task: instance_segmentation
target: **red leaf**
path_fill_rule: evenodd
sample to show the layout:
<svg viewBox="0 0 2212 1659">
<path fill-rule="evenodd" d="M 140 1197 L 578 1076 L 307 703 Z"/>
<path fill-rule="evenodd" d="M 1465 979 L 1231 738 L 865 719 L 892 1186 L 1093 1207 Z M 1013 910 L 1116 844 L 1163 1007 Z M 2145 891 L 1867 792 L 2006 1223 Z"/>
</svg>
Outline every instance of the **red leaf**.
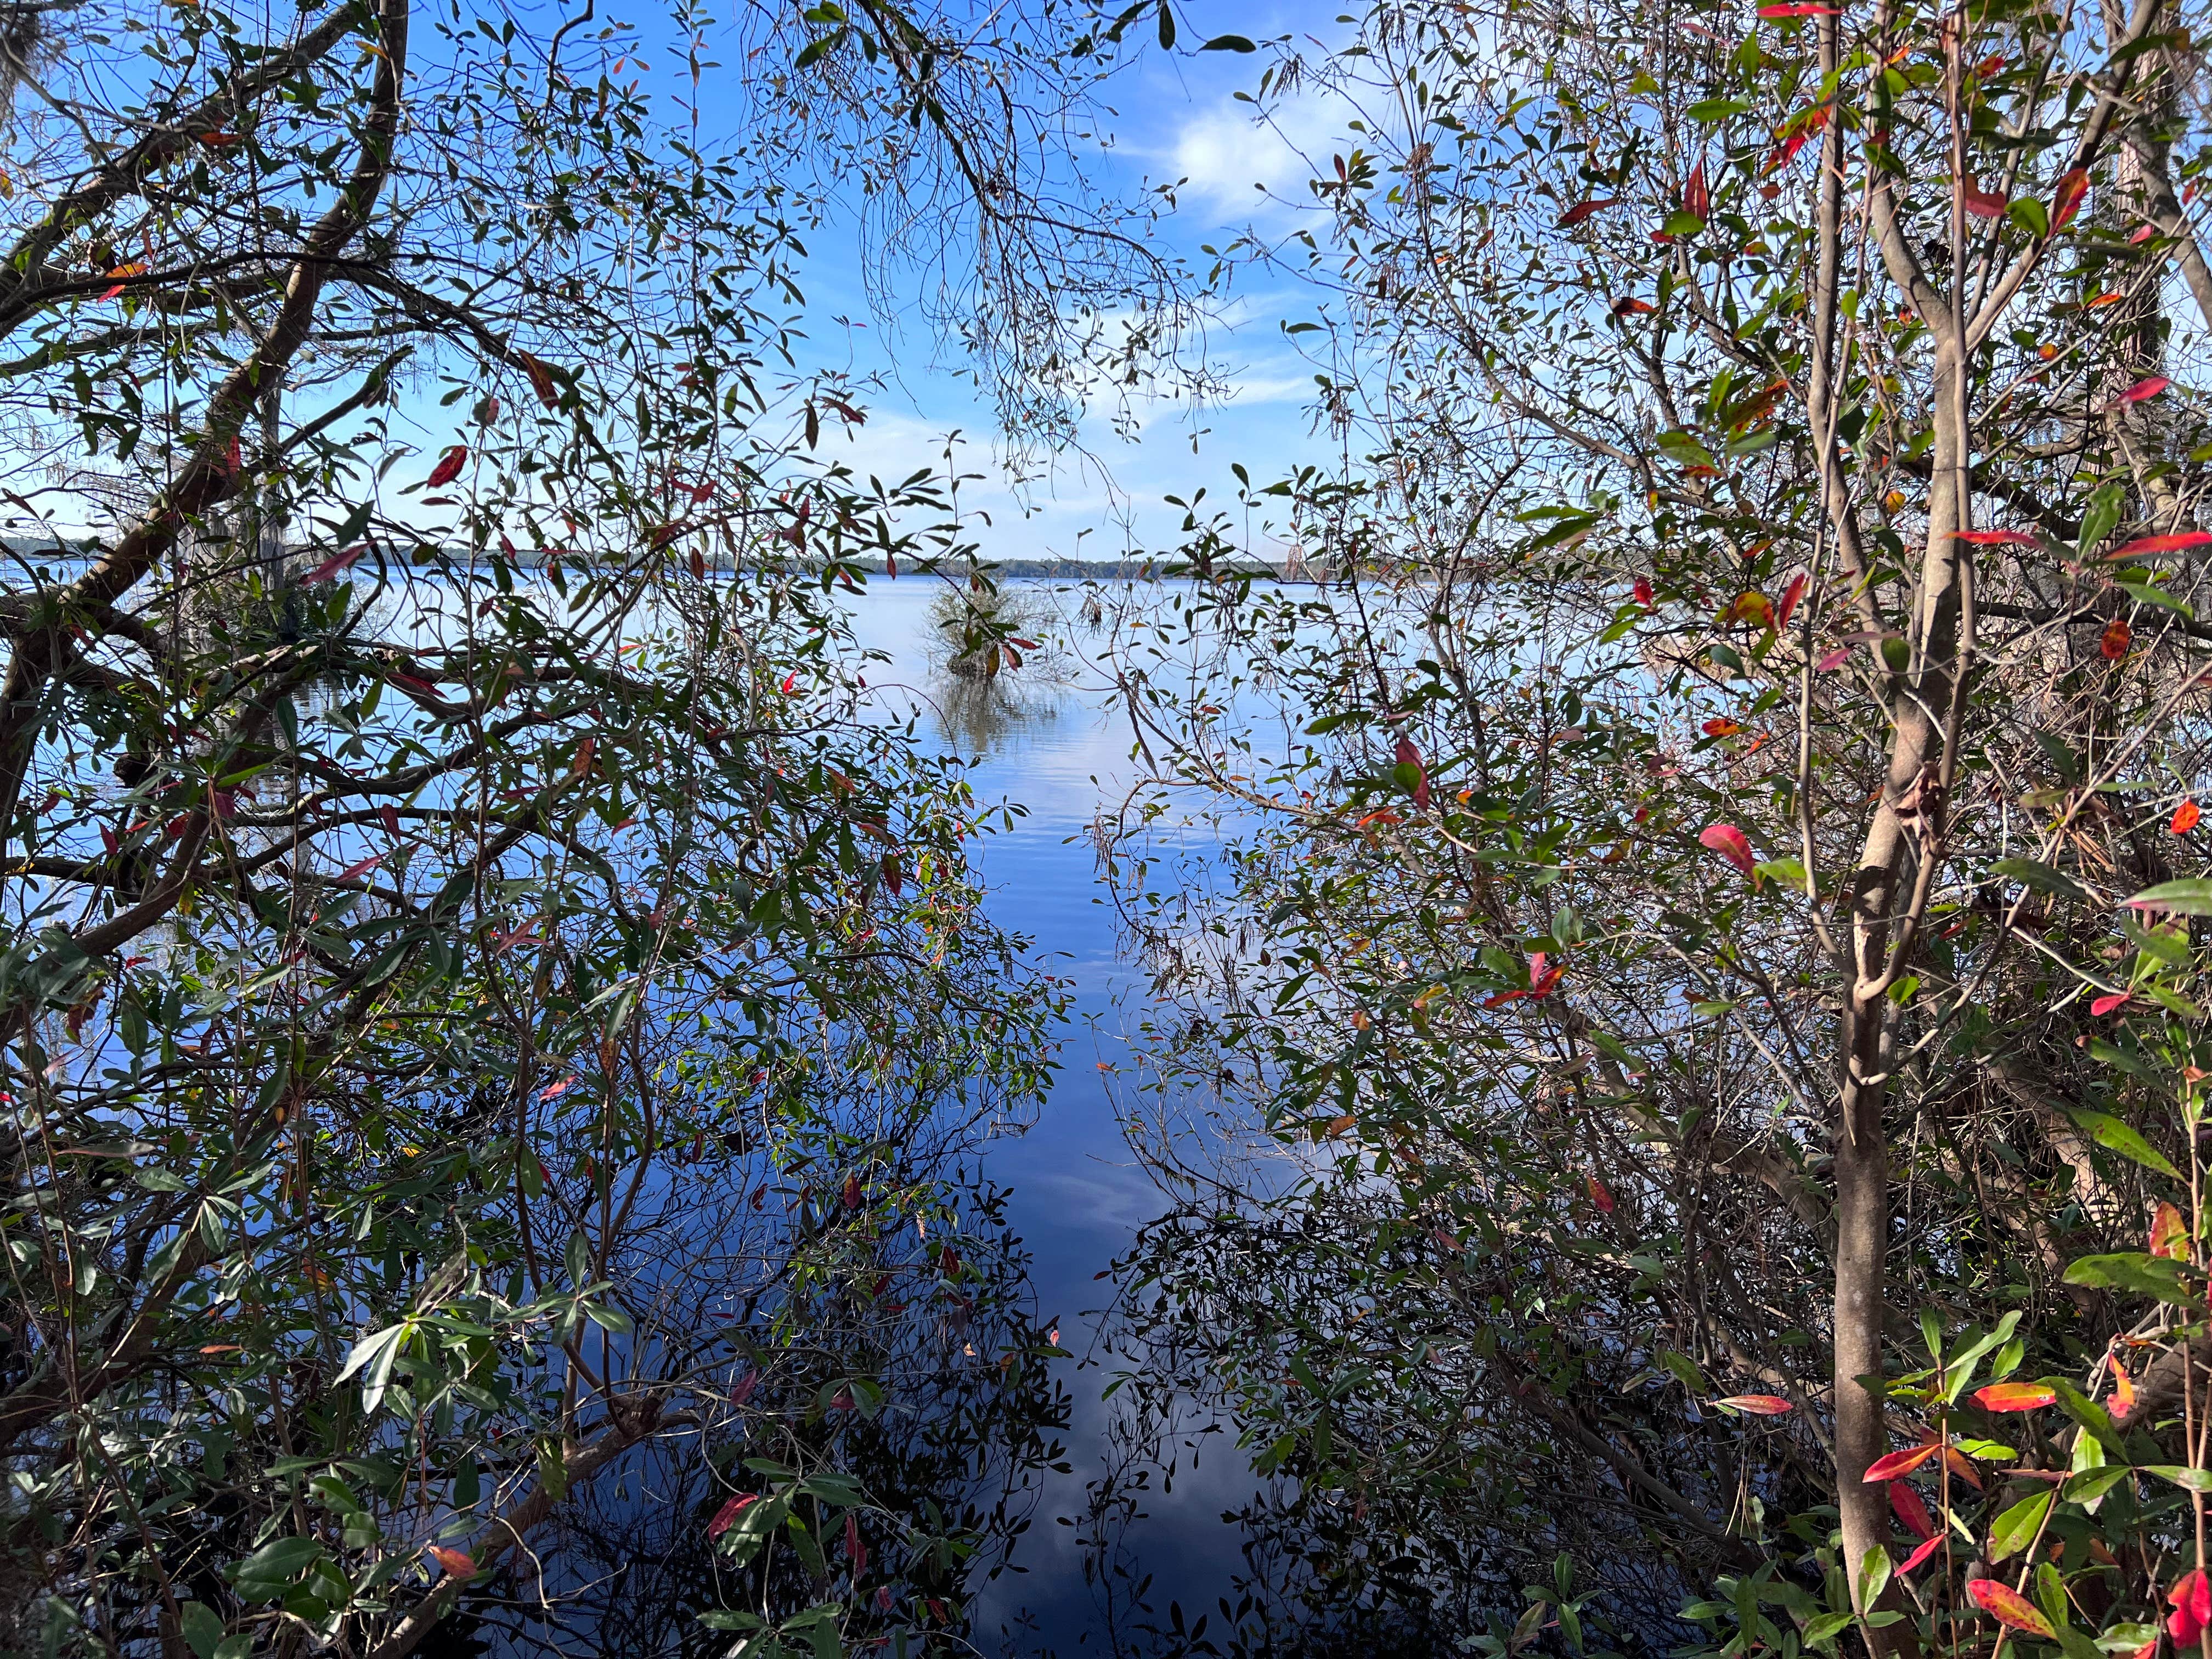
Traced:
<svg viewBox="0 0 2212 1659">
<path fill-rule="evenodd" d="M 1651 303 L 1632 296 L 1625 296 L 1613 301 L 1610 311 L 1616 319 L 1653 313 L 1656 308 Z"/>
<path fill-rule="evenodd" d="M 2182 551 L 2212 544 L 2212 533 L 2201 531 L 2164 534 L 2139 538 L 2128 543 L 2105 556 L 2106 562 L 2164 553 Z"/>
<path fill-rule="evenodd" d="M 842 1197 L 844 1206 L 848 1209 L 857 1209 L 861 1205 L 863 1194 L 861 1185 L 856 1174 L 848 1174 L 843 1185 Z"/>
<path fill-rule="evenodd" d="M 363 544 L 335 554 L 300 578 L 302 586 L 313 586 L 329 580 L 354 564 L 367 550 L 367 544 Z"/>
<path fill-rule="evenodd" d="M 2185 1260 L 2189 1253 L 2187 1228 L 2184 1218 L 2174 1204 L 2162 1201 L 2156 1206 L 2148 1232 L 2148 1249 L 2152 1255 L 2173 1260 Z"/>
<path fill-rule="evenodd" d="M 449 483 L 458 476 L 466 461 L 469 452 L 465 445 L 455 444 L 446 451 L 426 480 L 427 487 L 436 488 Z"/>
<path fill-rule="evenodd" d="M 1717 1406 L 1736 1413 L 1762 1416 L 1779 1416 L 1794 1409 L 1792 1402 L 1782 1397 L 1768 1395 L 1743 1395 L 1719 1399 L 1713 1402 Z"/>
<path fill-rule="evenodd" d="M 1685 184 L 1681 201 L 1682 210 L 1701 222 L 1709 218 L 1711 204 L 1704 163 L 1701 160 Z"/>
<path fill-rule="evenodd" d="M 1723 716 L 1705 720 L 1700 728 L 1705 736 L 1717 738 L 1733 735 L 1741 732 L 1743 728 L 1738 722 Z"/>
<path fill-rule="evenodd" d="M 2015 545 L 2033 549 L 2039 547 L 2040 544 L 2036 537 L 2027 532 L 2011 529 L 1982 529 L 1954 532 L 1956 539 L 1977 545 Z"/>
<path fill-rule="evenodd" d="M 2187 834 L 2201 820 L 2201 811 L 2193 799 L 2185 799 L 2177 807 L 2169 822 L 2170 833 L 2178 836 Z"/>
<path fill-rule="evenodd" d="M 382 863 L 386 855 L 380 854 L 362 860 L 342 871 L 335 879 L 340 882 L 354 879 L 373 870 Z"/>
<path fill-rule="evenodd" d="M 119 842 L 113 830 L 104 823 L 99 830 L 105 853 L 112 858 L 119 851 Z"/>
<path fill-rule="evenodd" d="M 2138 381 L 2116 396 L 2109 406 L 2115 408 L 2136 404 L 2158 396 L 2170 387 L 2171 382 L 2167 376 L 2152 375 Z"/>
<path fill-rule="evenodd" d="M 1648 610 L 1654 608 L 1656 599 L 1656 592 L 1652 583 L 1648 578 L 1638 577 L 1633 583 L 1633 595 L 1637 603 Z"/>
<path fill-rule="evenodd" d="M 710 1540 L 719 1539 L 727 1530 L 746 1507 L 757 1500 L 757 1494 L 738 1493 L 729 1498 L 720 1508 L 709 1523 L 708 1533 Z M 748 1381 L 751 1380 L 752 1374 L 748 1373 Z"/>
<path fill-rule="evenodd" d="M 1615 1206 L 1615 1201 L 1605 1183 L 1593 1175 L 1586 1177 L 1586 1186 L 1592 1201 L 1601 1213 L 1611 1213 Z"/>
<path fill-rule="evenodd" d="M 541 1092 L 538 1097 L 540 1103 L 549 1101 L 567 1091 L 577 1080 L 574 1074 L 571 1074 L 548 1086 Z"/>
<path fill-rule="evenodd" d="M 2103 995 L 2094 1000 L 2089 1006 L 2092 1016 L 2101 1017 L 2114 1012 L 2131 1000 L 2131 991 Z"/>
<path fill-rule="evenodd" d="M 1747 876 L 1754 875 L 1757 861 L 1747 837 L 1740 829 L 1731 824 L 1713 824 L 1702 830 L 1699 836 L 1700 844 L 1720 855 Z"/>
<path fill-rule="evenodd" d="M 2167 1629 L 2180 1646 L 2196 1644 L 2208 1624 L 2212 1624 L 2212 1586 L 2208 1586 L 2206 1576 L 2201 1569 L 2186 1574 L 2174 1584 L 2166 1597 L 2175 1610 L 2166 1621 Z"/>
<path fill-rule="evenodd" d="M 1966 1588 L 1972 1600 L 2004 1625 L 2039 1636 L 2047 1640 L 2056 1640 L 2056 1632 L 2039 1610 L 2019 1593 L 1997 1580 L 1982 1578 L 1969 1581 Z"/>
<path fill-rule="evenodd" d="M 1916 1468 L 1942 1449 L 1941 1443 L 1931 1442 L 1889 1454 L 1877 1460 L 1866 1469 L 1863 1477 L 1864 1482 L 1871 1484 L 1886 1482 L 1897 1479 Z"/>
<path fill-rule="evenodd" d="M 1417 808 L 1425 811 L 1431 799 L 1429 781 L 1418 749 L 1408 737 L 1401 735 L 1396 742 L 1394 756 L 1395 764 L 1413 766 L 1418 775 L 1418 781 L 1412 793 Z"/>
<path fill-rule="evenodd" d="M 1558 228 L 1563 229 L 1571 228 L 1583 222 L 1597 212 L 1618 204 L 1615 198 L 1594 199 L 1584 200 L 1568 209 L 1558 220 Z"/>
<path fill-rule="evenodd" d="M 1908 1574 L 1942 1547 L 1945 1539 L 1945 1534 L 1938 1533 L 1925 1540 L 1908 1556 L 1899 1569 L 1899 1575 Z"/>
<path fill-rule="evenodd" d="M 1760 19 L 1775 20 L 1816 16 L 1841 15 L 1839 9 L 1804 0 L 1783 0 L 1783 3 L 1765 4 L 1759 7 L 1757 14 Z"/>
<path fill-rule="evenodd" d="M 845 1522 L 845 1544 L 853 1577 L 857 1580 L 865 1571 L 869 1557 L 859 1533 L 856 1516 L 848 1511 Z"/>
<path fill-rule="evenodd" d="M 2100 652 L 2107 661 L 2118 662 L 2126 656 L 2131 641 L 2131 629 L 2124 618 L 2114 617 L 2107 625 L 2100 637 Z"/>
<path fill-rule="evenodd" d="M 1892 1509 L 1899 1518 L 1917 1537 L 1924 1540 L 1935 1535 L 1936 1530 L 1932 1519 L 1920 1495 L 1910 1484 L 1903 1481 L 1891 1481 L 1887 1488 Z"/>
<path fill-rule="evenodd" d="M 477 1574 L 477 1566 L 471 1556 L 465 1552 L 445 1547 L 433 1545 L 426 1547 L 427 1551 L 445 1573 L 457 1578 L 471 1578 Z"/>
<path fill-rule="evenodd" d="M 2088 186 L 2088 174 L 2081 169 L 2073 169 L 2063 173 L 2057 181 L 2054 195 L 2051 228 L 2053 234 L 2065 228 L 2079 210 Z"/>
<path fill-rule="evenodd" d="M 796 682 L 796 672 L 793 671 L 786 676 L 780 687 L 781 691 L 783 695 L 789 696 L 793 694 Z"/>
<path fill-rule="evenodd" d="M 1775 612 L 1775 628 L 1778 631 L 1787 627 L 1795 610 L 1802 600 L 1809 582 L 1808 573 L 1800 572 L 1793 577 L 1786 586 Z"/>
<path fill-rule="evenodd" d="M 1984 1409 L 1995 1413 L 2017 1413 L 2036 1409 L 2053 1404 L 2057 1397 L 2054 1390 L 2033 1383 L 2020 1382 L 2002 1382 L 1988 1385 L 1976 1391 L 1973 1397 Z"/>
<path fill-rule="evenodd" d="M 1815 672 L 1831 672 L 1843 665 L 1848 659 L 1850 653 L 1850 647 L 1844 647 L 1830 652 L 1820 659 L 1814 665 Z"/>
</svg>

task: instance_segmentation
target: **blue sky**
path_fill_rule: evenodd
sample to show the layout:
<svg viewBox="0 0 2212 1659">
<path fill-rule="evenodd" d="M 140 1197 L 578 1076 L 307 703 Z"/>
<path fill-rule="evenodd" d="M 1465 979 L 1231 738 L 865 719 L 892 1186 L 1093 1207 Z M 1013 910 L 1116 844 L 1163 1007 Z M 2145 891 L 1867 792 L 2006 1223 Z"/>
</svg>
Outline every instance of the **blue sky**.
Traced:
<svg viewBox="0 0 2212 1659">
<path fill-rule="evenodd" d="M 1084 423 L 1081 446 L 1024 491 L 1010 488 L 998 465 L 991 411 L 951 369 L 954 359 L 915 319 L 871 317 L 855 286 L 842 293 L 836 275 L 848 262 L 817 257 L 809 296 L 817 343 L 842 357 L 846 339 L 827 319 L 835 313 L 868 320 L 851 338 L 858 366 L 897 365 L 896 382 L 872 400 L 869 423 L 849 438 L 848 459 L 860 471 L 899 477 L 938 458 L 948 432 L 963 434 L 962 470 L 987 476 L 963 489 L 963 504 L 989 515 L 976 532 L 988 557 L 1117 557 L 1129 544 L 1150 551 L 1173 547 L 1181 515 L 1162 501 L 1205 488 L 1211 503 L 1233 495 L 1229 463 L 1241 460 L 1261 481 L 1328 448 L 1310 422 L 1314 371 L 1280 331 L 1283 323 L 1311 313 L 1313 297 L 1292 284 L 1242 272 L 1208 322 L 1208 351 L 1227 385 L 1227 399 L 1200 409 L 1161 401 L 1139 406 L 1133 441 L 1098 406 Z M 1200 248 L 1226 245 L 1248 228 L 1273 240 L 1306 216 L 1307 179 L 1341 147 L 1337 114 L 1320 99 L 1292 100 L 1266 125 L 1234 94 L 1255 86 L 1266 56 L 1188 49 L 1218 32 L 1261 39 L 1291 32 L 1332 41 L 1347 33 L 1333 7 L 1297 3 L 1233 9 L 1209 0 L 1179 12 L 1179 50 L 1164 53 L 1152 43 L 1149 15 L 1136 28 L 1147 37 L 1142 55 L 1114 85 L 1113 143 L 1097 171 L 1101 183 L 1131 195 L 1180 180 L 1176 212 L 1158 228 L 1164 242 L 1202 272 L 1212 263 Z"/>
</svg>

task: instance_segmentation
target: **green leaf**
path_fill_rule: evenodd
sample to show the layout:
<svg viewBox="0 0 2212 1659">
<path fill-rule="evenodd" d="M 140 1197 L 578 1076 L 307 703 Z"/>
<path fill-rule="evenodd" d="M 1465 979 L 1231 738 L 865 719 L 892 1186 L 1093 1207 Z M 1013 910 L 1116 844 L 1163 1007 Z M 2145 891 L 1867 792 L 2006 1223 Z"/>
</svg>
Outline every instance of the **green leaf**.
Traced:
<svg viewBox="0 0 2212 1659">
<path fill-rule="evenodd" d="M 2187 1490 L 2200 1492 L 2212 1492 L 2212 1471 L 2185 1466 L 2158 1465 L 2146 1467 L 2145 1472 L 2156 1475 Z"/>
<path fill-rule="evenodd" d="M 1158 40 L 1162 50 L 1172 50 L 1176 38 L 1176 29 L 1169 0 L 1159 0 L 1158 9 Z"/>
<path fill-rule="evenodd" d="M 2085 901 L 2092 897 L 2087 890 L 2065 873 L 2036 860 L 2021 858 L 2005 858 L 1994 860 L 1990 867 L 1995 873 L 2020 881 L 2029 886 L 2055 896 Z"/>
<path fill-rule="evenodd" d="M 2047 1487 L 2002 1511 L 1993 1522 L 1990 1532 L 1989 1553 L 1991 1562 L 2000 1562 L 2027 1547 L 2038 1535 L 2054 1501 L 2054 1492 Z"/>
<path fill-rule="evenodd" d="M 2084 1109 L 2073 1112 L 2074 1121 L 2088 1133 L 2095 1143 L 2177 1181 L 2182 1179 L 2179 1170 L 2131 1127 L 2112 1115 Z"/>
<path fill-rule="evenodd" d="M 1804 1626 L 1803 1639 L 1808 1646 L 1820 1647 L 1831 1644 L 1852 1624 L 1855 1615 L 1848 1612 L 1823 1613 Z"/>
<path fill-rule="evenodd" d="M 182 1603 L 179 1609 L 179 1630 L 198 1659 L 213 1659 L 218 1644 L 223 1638 L 225 1627 L 222 1617 L 204 1604 L 194 1601 Z"/>
<path fill-rule="evenodd" d="M 1892 1575 L 1893 1564 L 1886 1548 L 1878 1544 L 1869 1547 L 1863 1558 L 1860 1587 L 1860 1596 L 1863 1610 L 1870 1612 L 1878 1604 Z"/>
<path fill-rule="evenodd" d="M 2189 1305 L 2201 1299 L 2184 1264 L 2138 1251 L 2082 1257 L 2070 1265 L 2063 1276 L 2065 1283 L 2125 1291 L 2179 1305 Z"/>
<path fill-rule="evenodd" d="M 1753 107 L 1752 101 L 1742 98 L 1713 98 L 1692 104 L 1685 112 L 1692 120 L 1708 125 L 1717 124 L 1732 116 L 1747 112 Z"/>
<path fill-rule="evenodd" d="M 2039 201 L 2029 197 L 2021 197 L 2012 201 L 2006 209 L 2006 218 L 2039 240 L 2049 234 L 2049 212 Z"/>
<path fill-rule="evenodd" d="M 275 1600 L 288 1592 L 325 1553 L 319 1542 L 313 1538 L 289 1536 L 270 1540 L 235 1568 L 233 1585 L 240 1598 L 249 1601 Z"/>
<path fill-rule="evenodd" d="M 2112 1487 L 2134 1472 L 2124 1465 L 2090 1470 L 2069 1478 L 2061 1490 L 2068 1502 L 2091 1504 L 2102 1498 Z"/>
<path fill-rule="evenodd" d="M 2047 1377 L 2039 1380 L 2057 1394 L 2062 1407 L 2089 1432 L 2089 1439 L 2077 1443 L 2076 1452 L 2102 1450 L 2124 1462 L 2127 1455 L 2123 1439 L 2106 1408 L 2088 1398 L 2069 1378 Z M 2101 1467 L 2102 1458 L 2079 1462 L 2080 1468 Z"/>
<path fill-rule="evenodd" d="M 1235 34 L 1223 34 L 1209 40 L 1198 49 L 1202 52 L 1227 51 L 1241 53 L 1251 53 L 1257 50 L 1255 44 L 1244 36 Z"/>
</svg>

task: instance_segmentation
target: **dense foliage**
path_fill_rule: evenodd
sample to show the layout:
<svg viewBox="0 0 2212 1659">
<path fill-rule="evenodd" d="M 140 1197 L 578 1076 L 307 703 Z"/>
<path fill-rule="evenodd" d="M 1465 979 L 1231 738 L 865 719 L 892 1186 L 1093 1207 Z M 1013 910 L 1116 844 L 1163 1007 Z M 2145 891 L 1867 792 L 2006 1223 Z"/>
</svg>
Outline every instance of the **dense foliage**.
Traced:
<svg viewBox="0 0 2212 1659">
<path fill-rule="evenodd" d="M 981 1131 L 1018 1121 L 1048 1079 L 1058 992 L 982 915 L 965 854 L 993 810 L 870 695 L 836 595 L 963 550 L 957 516 L 925 472 L 887 486 L 817 458 L 821 432 L 863 420 L 862 389 L 805 361 L 801 240 L 843 191 L 963 240 L 868 243 L 876 258 L 933 260 L 945 303 L 991 301 L 969 359 L 1010 406 L 1065 409 L 1101 351 L 1124 365 L 1149 344 L 1097 321 L 1109 292 L 1124 324 L 1164 273 L 1054 206 L 1077 176 L 1073 118 L 1111 43 L 1063 44 L 1058 19 L 858 9 L 619 21 L 586 5 L 548 30 L 508 8 L 146 6 L 126 1 L 8 12 L 14 112 L 0 164 L 9 661 L 0 697 L 7 1287 L 0 1375 L 0 1650 L 52 1653 L 459 1652 L 471 1642 L 634 1652 L 931 1643 L 1021 1522 L 1018 1492 L 1062 1414 L 1023 1294 L 1021 1255 L 959 1157 Z"/>
<path fill-rule="evenodd" d="M 1382 1644 L 1761 1650 L 2152 1652 L 2203 1640 L 2205 1217 L 2198 1133 L 2212 1067 L 2203 1004 L 2206 533 L 2198 517 L 2212 457 L 2197 372 L 2212 304 L 2194 181 L 2205 162 L 2200 15 L 2182 5 L 1499 5 L 1383 0 L 1334 56 L 1283 45 L 1262 93 L 1341 101 L 1356 143 L 1321 170 L 1304 234 L 1236 252 L 1312 282 L 1326 416 L 1355 460 L 1243 488 L 1234 512 L 1191 521 L 1190 657 L 1133 635 L 1123 669 L 1153 781 L 1131 804 L 1121 877 L 1171 1007 L 1155 1022 L 1161 1083 L 1219 1103 L 1195 1123 L 1158 1118 L 1146 1138 L 1172 1207 L 1140 1241 L 1123 1282 L 1149 1412 L 1224 1405 L 1273 1483 L 1261 1504 L 1279 1561 L 1267 1602 Z M 1155 832 L 1185 814 L 1212 819 L 1231 848 L 1225 884 L 1176 871 Z M 1260 526 L 1297 548 L 1318 586 L 1267 586 L 1228 574 Z"/>
</svg>

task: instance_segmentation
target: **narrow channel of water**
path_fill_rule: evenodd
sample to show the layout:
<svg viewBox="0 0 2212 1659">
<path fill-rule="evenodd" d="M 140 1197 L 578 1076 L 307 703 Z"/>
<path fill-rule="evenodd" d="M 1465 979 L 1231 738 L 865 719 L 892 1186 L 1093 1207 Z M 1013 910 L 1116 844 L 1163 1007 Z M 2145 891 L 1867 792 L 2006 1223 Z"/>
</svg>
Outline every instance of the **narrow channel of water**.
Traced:
<svg viewBox="0 0 2212 1659">
<path fill-rule="evenodd" d="M 979 1596 L 972 1631 L 982 1648 L 1005 1626 L 1020 1654 L 1100 1652 L 1104 1635 L 1097 1593 L 1085 1582 L 1078 1518 L 1106 1453 L 1110 1407 L 1100 1395 L 1120 1361 L 1098 1349 L 1096 1317 L 1110 1289 L 1098 1277 L 1157 1207 L 1158 1195 L 1125 1146 L 1115 1107 L 1114 1072 L 1131 1060 L 1125 1034 L 1145 991 L 1140 967 L 1123 959 L 1091 830 L 1101 809 L 1120 800 L 1132 778 L 1130 729 L 1096 672 L 1073 672 L 1060 684 L 1024 671 L 985 693 L 931 662 L 929 606 L 940 581 L 871 581 L 866 596 L 849 602 L 860 642 L 893 658 L 889 670 L 868 674 L 890 708 L 913 698 L 933 738 L 976 763 L 970 777 L 981 801 L 1005 799 L 1025 810 L 1012 829 L 981 842 L 992 911 L 1001 925 L 1032 936 L 1041 963 L 1072 981 L 1076 1000 L 1059 1079 L 1032 1129 L 993 1141 L 984 1153 L 983 1173 L 1011 1193 L 1010 1218 L 1034 1254 L 1035 1291 L 1041 1311 L 1060 1321 L 1063 1381 L 1073 1399 L 1067 1474 L 1048 1478 L 1032 1528 L 1014 1553 L 1018 1568 Z M 1147 1599 L 1162 1619 L 1174 1602 L 1194 1620 L 1228 1593 L 1241 1563 L 1241 1534 L 1222 1515 L 1252 1490 L 1252 1479 L 1227 1435 L 1218 1435 L 1195 1470 L 1184 1457 L 1171 1491 L 1152 1490 L 1126 1541 L 1139 1571 L 1152 1577 Z M 1008 591 L 1072 614 L 1082 592 L 1062 582 L 1007 583 Z M 1090 642 L 1079 621 L 1068 632 L 1078 649 Z"/>
</svg>

